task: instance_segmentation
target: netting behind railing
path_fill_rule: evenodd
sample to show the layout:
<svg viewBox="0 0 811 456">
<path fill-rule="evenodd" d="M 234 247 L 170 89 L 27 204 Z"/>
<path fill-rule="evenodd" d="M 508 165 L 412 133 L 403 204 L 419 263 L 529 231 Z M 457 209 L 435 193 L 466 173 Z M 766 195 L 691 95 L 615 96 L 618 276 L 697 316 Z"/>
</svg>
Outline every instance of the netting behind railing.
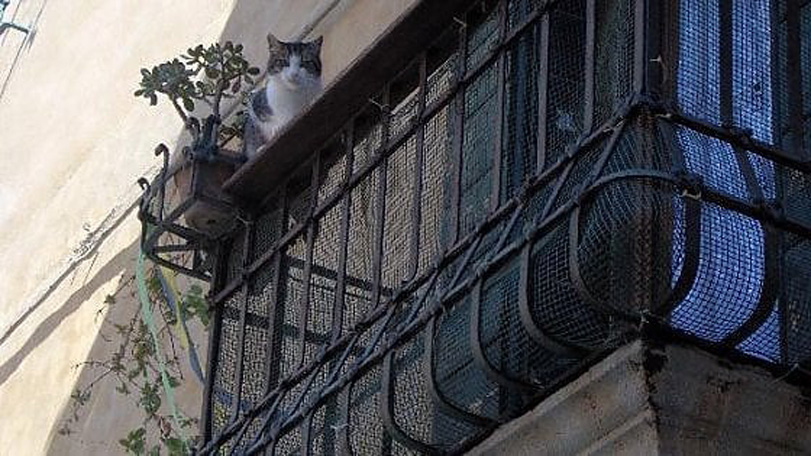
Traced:
<svg viewBox="0 0 811 456">
<path fill-rule="evenodd" d="M 804 115 L 793 100 L 811 99 L 808 66 L 779 66 L 780 47 L 786 55 L 811 47 L 811 38 L 772 1 L 681 0 L 658 32 L 637 15 L 645 0 L 561 0 L 478 2 L 401 73 L 320 152 L 301 166 L 232 241 L 216 301 L 218 308 L 205 454 L 432 454 L 462 451 L 545 396 L 619 343 L 658 328 L 779 367 L 811 363 L 811 169 L 792 130 Z M 666 50 L 649 49 L 642 38 L 648 33 L 669 34 Z"/>
</svg>

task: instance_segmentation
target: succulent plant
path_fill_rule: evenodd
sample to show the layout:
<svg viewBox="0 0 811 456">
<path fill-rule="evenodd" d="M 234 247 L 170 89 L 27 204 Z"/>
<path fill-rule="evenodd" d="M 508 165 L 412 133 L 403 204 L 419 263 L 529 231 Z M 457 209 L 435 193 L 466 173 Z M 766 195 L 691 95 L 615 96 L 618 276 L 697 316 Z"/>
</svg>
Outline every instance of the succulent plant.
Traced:
<svg viewBox="0 0 811 456">
<path fill-rule="evenodd" d="M 186 53 L 151 68 L 141 68 L 142 78 L 134 95 L 149 100 L 150 105 L 156 105 L 161 95 L 170 101 L 194 139 L 199 139 L 201 121 L 193 114 L 200 103 L 204 104 L 217 119 L 221 118 L 221 103 L 224 98 L 244 98 L 245 94 L 255 85 L 260 69 L 251 65 L 243 56 L 243 45 L 228 41 L 223 44 L 215 43 L 206 47 L 199 45 L 188 49 Z M 241 124 L 245 116 L 237 115 L 220 127 L 219 135 L 221 140 L 241 135 Z"/>
</svg>

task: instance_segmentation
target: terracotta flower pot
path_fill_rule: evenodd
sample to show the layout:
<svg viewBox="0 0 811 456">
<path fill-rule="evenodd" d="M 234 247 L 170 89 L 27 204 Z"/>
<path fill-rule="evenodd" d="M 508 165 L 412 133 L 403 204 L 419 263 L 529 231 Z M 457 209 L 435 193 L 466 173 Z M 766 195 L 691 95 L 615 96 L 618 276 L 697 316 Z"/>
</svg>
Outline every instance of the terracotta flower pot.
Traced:
<svg viewBox="0 0 811 456">
<path fill-rule="evenodd" d="M 174 176 L 174 182 L 178 189 L 181 205 L 188 205 L 183 214 L 186 225 L 190 228 L 212 239 L 217 238 L 231 231 L 235 225 L 237 211 L 233 199 L 222 191 L 222 185 L 233 174 L 237 167 L 234 161 L 218 157 L 213 160 L 199 159 L 187 154 L 182 160 L 180 167 Z M 219 154 L 229 157 L 237 157 L 236 152 L 222 149 Z"/>
</svg>

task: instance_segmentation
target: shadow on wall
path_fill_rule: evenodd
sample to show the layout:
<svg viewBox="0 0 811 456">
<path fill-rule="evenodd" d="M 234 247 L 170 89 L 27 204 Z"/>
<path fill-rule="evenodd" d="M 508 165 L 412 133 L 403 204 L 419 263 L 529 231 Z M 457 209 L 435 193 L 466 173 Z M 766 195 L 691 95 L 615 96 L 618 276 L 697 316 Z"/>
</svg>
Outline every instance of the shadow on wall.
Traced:
<svg viewBox="0 0 811 456">
<path fill-rule="evenodd" d="M 101 309 L 105 303 L 88 301 L 98 287 L 117 277 L 122 278 L 115 294 L 117 298 L 117 305 L 110 306 L 100 330 L 85 361 L 106 359 L 114 347 L 114 342 L 105 339 L 111 331 L 111 322 L 123 321 L 124 315 L 137 309 L 137 300 L 123 298 L 132 294 L 132 281 L 135 271 L 134 259 L 138 253 L 138 240 L 124 249 L 105 265 L 56 312 L 47 318 L 25 345 L 26 349 L 22 355 L 29 353 L 67 317 L 81 306 L 91 305 Z M 110 424 L 118 417 L 135 414 L 122 413 L 122 408 L 108 402 L 109 396 L 114 393 L 112 387 L 107 388 L 103 386 L 95 389 L 90 401 L 80 413 L 84 418 L 74 425 L 74 435 L 63 437 L 58 435 L 58 429 L 73 415 L 72 402 L 69 398 L 49 432 L 47 454 L 110 454 L 121 451 L 113 437 L 116 433 L 109 433 Z M 90 383 L 98 376 L 98 371 L 83 365 L 80 373 L 71 391 Z M 0 383 L 6 374 L 4 365 L 0 372 Z M 77 363 L 81 360 L 69 360 Z M 103 442 L 106 438 L 110 442 Z"/>
<path fill-rule="evenodd" d="M 244 0 L 236 3 L 220 36 L 220 42 L 231 41 L 244 44 L 247 61 L 264 69 L 267 57 L 266 34 L 270 31 L 284 40 L 294 40 L 319 35 L 321 29 L 329 28 L 331 19 L 344 7 L 352 4 L 354 0 Z M 73 400 L 67 400 L 48 435 L 47 454 L 60 455 L 72 454 L 101 455 L 124 452 L 118 441 L 126 432 L 139 426 L 142 415 L 135 404 L 135 395 L 127 397 L 115 391 L 116 381 L 107 377 L 95 388 L 88 402 L 79 410 L 79 420 L 74 420 Z M 56 330 L 64 319 L 84 305 L 104 305 L 87 301 L 97 288 L 118 275 L 124 278 L 115 296 L 115 304 L 111 306 L 90 351 L 86 361 L 107 359 L 119 344 L 109 338 L 114 335 L 114 325 L 126 320 L 139 308 L 133 277 L 135 272 L 134 258 L 139 254 L 137 240 L 120 252 L 53 314 L 43 321 L 21 350 L 0 367 L 0 386 L 13 374 L 23 360 Z M 189 377 L 177 393 L 176 402 L 187 416 L 198 418 L 203 387 Z M 73 391 L 97 380 L 101 371 L 83 364 Z M 200 334 L 197 338 L 198 353 L 205 354 L 206 334 Z M 71 435 L 61 435 L 59 431 L 63 424 L 72 420 Z M 339 73 L 334 61 L 324 72 L 333 75 Z M 340 48 L 340 43 L 334 43 L 335 49 Z M 181 131 L 177 137 L 185 137 Z"/>
<path fill-rule="evenodd" d="M 121 454 L 124 450 L 117 441 L 126 437 L 127 433 L 142 426 L 143 412 L 137 402 L 140 396 L 138 391 L 131 390 L 131 394 L 125 395 L 115 389 L 121 384 L 105 367 L 82 364 L 80 373 L 71 391 L 81 390 L 94 383 L 91 395 L 83 406 L 74 409 L 75 402 L 72 398 L 67 401 L 50 431 L 48 437 L 47 454 L 60 456 L 69 454 L 96 455 Z M 88 289 L 74 295 L 77 304 L 92 305 L 99 308 L 108 307 L 103 323 L 85 362 L 107 361 L 111 359 L 122 340 L 115 325 L 125 325 L 130 321 L 140 322 L 140 308 L 135 281 L 135 258 L 138 254 L 138 242 L 136 241 L 121 252 L 88 283 Z M 202 386 L 189 374 L 175 391 L 175 400 L 182 414 L 191 417 L 198 417 L 202 395 Z M 122 279 L 115 293 L 108 303 L 86 301 L 94 286 L 120 274 Z M 199 351 L 205 344 L 205 334 L 192 334 Z M 180 359 L 185 360 L 185 352 L 177 346 L 177 354 Z M 181 360 L 183 372 L 191 373 L 187 363 Z M 157 436 L 151 436 L 149 441 L 158 442 Z M 65 306 L 65 312 L 69 311 L 74 305 Z M 63 429 L 69 429 L 69 433 L 63 436 Z M 150 377 L 157 376 L 157 372 L 150 372 Z M 166 404 L 162 389 L 159 393 Z M 160 413 L 167 413 L 164 406 Z M 54 321 L 62 316 L 55 316 Z"/>
</svg>

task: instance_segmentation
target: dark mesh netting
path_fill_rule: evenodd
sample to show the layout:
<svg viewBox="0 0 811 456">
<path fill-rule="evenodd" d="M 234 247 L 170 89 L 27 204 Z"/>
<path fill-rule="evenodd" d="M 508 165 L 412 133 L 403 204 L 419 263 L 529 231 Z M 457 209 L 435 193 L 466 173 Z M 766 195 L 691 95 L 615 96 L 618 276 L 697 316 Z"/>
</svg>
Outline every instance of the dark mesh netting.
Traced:
<svg viewBox="0 0 811 456">
<path fill-rule="evenodd" d="M 240 358 L 239 353 L 239 304 L 241 300 L 241 293 L 235 293 L 224 301 L 219 315 L 220 323 L 219 345 L 217 355 L 216 370 L 208 375 L 213 375 L 210 418 L 212 428 L 215 433 L 222 430 L 229 422 L 233 415 L 234 396 L 238 390 L 239 384 L 235 377 L 236 373 L 237 363 Z"/>
<path fill-rule="evenodd" d="M 331 342 L 333 323 L 333 311 L 335 304 L 339 265 L 339 250 L 335 248 L 340 241 L 343 204 L 338 204 L 325 212 L 317 221 L 317 232 L 313 241 L 313 247 L 306 308 L 307 315 L 304 362 L 310 361 Z"/>
<path fill-rule="evenodd" d="M 605 188 L 583 206 L 578 218 L 570 223 L 578 223 L 577 250 L 577 269 L 584 288 L 598 307 L 628 314 L 636 314 L 650 307 L 658 307 L 669 294 L 670 241 L 673 231 L 668 220 L 672 210 L 672 187 L 655 182 L 635 181 L 616 181 Z"/>
<path fill-rule="evenodd" d="M 594 79 L 594 106 L 593 122 L 594 126 L 602 125 L 626 102 L 632 91 L 634 72 L 634 2 L 630 0 L 605 0 L 595 2 L 595 18 L 596 28 L 595 32 Z"/>
<path fill-rule="evenodd" d="M 312 187 L 311 167 L 304 166 L 302 170 L 297 173 L 289 183 L 286 189 L 287 196 L 286 197 L 287 207 L 285 212 L 286 216 L 286 229 L 289 230 L 297 226 L 306 222 L 312 208 L 314 193 Z"/>
<path fill-rule="evenodd" d="M 451 203 L 450 178 L 449 173 L 452 161 L 452 134 L 451 117 L 448 108 L 444 108 L 433 117 L 427 121 L 424 131 L 424 148 L 421 175 L 422 179 L 420 196 L 419 257 L 417 267 L 417 275 L 421 276 L 436 262 L 443 251 L 448 246 L 450 234 L 450 228 L 447 216 Z"/>
<path fill-rule="evenodd" d="M 345 124 L 329 125 L 336 133 L 266 198 L 261 208 L 251 208 L 219 258 L 214 352 L 206 410 L 208 432 L 200 453 L 366 455 L 456 454 L 466 451 L 497 427 L 528 410 L 622 343 L 637 338 L 699 340 L 722 356 L 733 354 L 781 369 L 811 366 L 811 178 L 797 133 L 809 119 L 809 65 L 789 65 L 791 56 L 809 61 L 811 8 L 774 0 L 680 0 L 668 5 L 655 30 L 647 23 L 659 8 L 638 9 L 635 0 L 470 1 L 432 43 L 380 82 L 380 91 Z"/>
<path fill-rule="evenodd" d="M 318 205 L 322 204 L 335 194 L 346 179 L 347 173 L 346 137 L 349 134 L 344 134 L 343 137 L 328 146 L 320 156 L 319 170 Z"/>
<path fill-rule="evenodd" d="M 413 222 L 416 210 L 414 196 L 416 186 L 414 178 L 416 171 L 416 139 L 412 138 L 388 157 L 386 164 L 386 188 L 383 245 L 384 256 L 381 271 L 382 286 L 384 290 L 399 288 L 400 284 L 411 278 L 412 272 L 411 268 L 412 262 Z"/>
<path fill-rule="evenodd" d="M 372 308 L 374 275 L 373 266 L 376 232 L 378 223 L 376 219 L 379 205 L 377 194 L 379 186 L 379 171 L 374 171 L 361 180 L 350 193 L 349 229 L 347 239 L 346 279 L 344 295 L 344 310 L 342 320 L 342 326 L 345 332 L 356 325 Z"/>
<path fill-rule="evenodd" d="M 525 31 L 507 53 L 505 63 L 504 111 L 505 123 L 503 130 L 503 139 L 501 163 L 501 198 L 502 202 L 514 196 L 529 176 L 535 174 L 537 163 L 538 101 L 538 87 L 540 56 L 539 34 L 540 28 L 536 26 Z"/>
<path fill-rule="evenodd" d="M 267 253 L 278 242 L 280 237 L 283 233 L 282 224 L 282 208 L 278 206 L 279 201 L 274 201 L 275 205 L 268 209 L 257 219 L 256 226 L 253 235 L 251 254 L 251 261 L 255 261 Z"/>
<path fill-rule="evenodd" d="M 545 163 L 547 167 L 555 163 L 565 155 L 568 147 L 572 145 L 583 132 L 584 106 L 584 87 L 586 36 L 585 0 L 564 0 L 556 3 L 549 15 L 548 61 L 556 63 L 549 66 L 547 83 L 546 130 L 546 156 Z"/>
<path fill-rule="evenodd" d="M 533 245 L 529 262 L 528 305 L 531 316 L 531 323 L 548 337 L 562 344 L 587 349 L 604 346 L 611 336 L 612 318 L 600 309 L 585 301 L 575 287 L 569 274 L 570 248 L 568 235 L 568 223 L 557 223 Z"/>
<path fill-rule="evenodd" d="M 496 147 L 496 136 L 494 131 L 497 127 L 496 116 L 499 108 L 497 94 L 499 65 L 495 62 L 482 72 L 472 83 L 465 92 L 465 107 L 463 155 L 461 159 L 462 164 L 460 180 L 460 232 L 467 234 L 483 221 L 491 207 L 492 189 L 492 173 L 494 156 L 493 151 Z"/>
<path fill-rule="evenodd" d="M 435 338 L 434 373 L 439 391 L 452 406 L 475 416 L 494 418 L 500 416 L 499 403 L 500 389 L 498 384 L 489 379 L 481 369 L 477 368 L 471 344 L 470 326 L 470 316 L 471 298 L 467 296 L 451 306 L 438 320 Z"/>
<path fill-rule="evenodd" d="M 275 314 L 273 331 L 274 341 L 274 347 L 278 352 L 275 361 L 274 371 L 278 372 L 279 378 L 290 374 L 296 370 L 302 360 L 301 345 L 301 329 L 304 317 L 304 263 L 306 255 L 306 242 L 303 236 L 299 236 L 291 242 L 282 255 L 278 300 L 274 309 Z"/>
</svg>

